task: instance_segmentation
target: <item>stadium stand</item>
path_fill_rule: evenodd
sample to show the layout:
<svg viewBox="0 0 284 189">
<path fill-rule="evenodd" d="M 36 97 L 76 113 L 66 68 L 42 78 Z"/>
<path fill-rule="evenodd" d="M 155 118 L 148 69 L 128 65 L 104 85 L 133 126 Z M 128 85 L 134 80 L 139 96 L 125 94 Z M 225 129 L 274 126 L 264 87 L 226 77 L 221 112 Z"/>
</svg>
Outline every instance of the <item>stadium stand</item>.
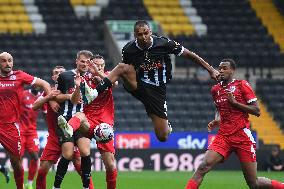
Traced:
<svg viewBox="0 0 284 189">
<path fill-rule="evenodd" d="M 252 0 L 250 1 L 252 6 L 259 18 L 261 18 L 263 24 L 267 27 L 268 31 L 273 37 L 275 42 L 279 44 L 282 54 L 284 51 L 284 38 L 283 34 L 284 24 L 284 18 L 278 10 L 277 12 L 277 7 L 274 5 L 272 0 L 266 0 L 262 1 L 256 0 Z"/>
<path fill-rule="evenodd" d="M 202 37 L 194 36 L 185 36 L 181 35 L 172 38 L 181 43 L 186 47 L 201 55 L 210 63 L 216 66 L 223 57 L 231 57 L 235 59 L 240 63 L 239 66 L 244 67 L 279 67 L 284 65 L 283 60 L 283 53 L 280 53 L 280 48 L 278 44 L 274 43 L 272 36 L 268 34 L 267 29 L 262 24 L 260 19 L 256 15 L 249 2 L 245 0 L 234 1 L 232 0 L 226 0 L 214 1 L 206 0 L 200 1 L 196 0 L 192 0 L 192 5 L 197 9 L 197 13 L 202 19 L 203 23 L 207 26 L 208 30 L 207 35 Z M 176 66 L 185 67 L 190 65 L 183 59 L 178 58 Z"/>
<path fill-rule="evenodd" d="M 284 15 L 284 1 L 282 0 L 273 0 L 273 2 L 279 11 L 282 15 L 283 17 Z"/>
<path fill-rule="evenodd" d="M 191 35 L 195 32 L 194 27 L 191 23 L 189 19 L 186 15 L 179 1 L 180 0 L 165 0 L 167 1 L 161 0 L 154 1 L 150 0 L 143 0 L 145 6 L 146 6 L 149 13 L 152 17 L 154 21 L 155 20 L 159 22 L 165 33 L 175 35 L 180 35 L 182 34 L 187 35 Z"/>
<path fill-rule="evenodd" d="M 283 97 L 284 87 L 284 79 L 258 79 L 256 83 L 256 91 L 258 95 L 259 95 L 263 102 L 262 109 L 262 116 L 253 124 L 255 128 L 263 140 L 264 144 L 271 144 L 276 143 L 280 144 L 281 148 L 284 149 L 284 137 L 283 133 L 284 125 L 284 113 L 283 115 L 284 109 Z M 268 115 L 267 111 L 270 113 Z M 269 116 L 272 115 L 272 118 Z"/>
<path fill-rule="evenodd" d="M 110 61 L 103 41 L 104 35 L 103 27 L 105 20 L 136 20 L 140 19 L 151 20 L 165 19 L 165 23 L 192 23 L 191 29 L 185 32 L 169 32 L 170 37 L 181 43 L 186 47 L 202 56 L 211 64 L 216 66 L 223 57 L 231 57 L 237 60 L 241 67 L 266 68 L 284 67 L 284 57 L 280 50 L 280 46 L 274 42 L 275 38 L 270 35 L 270 30 L 263 26 L 261 16 L 253 10 L 250 1 L 242 0 L 220 0 L 216 1 L 208 0 L 153 1 L 143 0 L 125 0 L 121 1 L 111 0 L 63 0 L 57 1 L 35 0 L 2 0 L 0 8 L 0 50 L 11 52 L 15 58 L 15 66 L 37 76 L 50 81 L 50 69 L 56 65 L 62 65 L 69 69 L 73 67 L 76 52 L 81 49 L 89 49 L 106 57 L 106 62 Z M 207 123 L 214 117 L 214 107 L 210 94 L 210 82 L 193 79 L 179 79 L 176 76 L 168 86 L 168 115 L 175 131 L 194 130 L 206 130 Z M 116 118 L 115 122 L 117 130 L 123 131 L 127 130 L 132 131 L 153 130 L 151 122 L 147 116 L 142 104 L 126 92 L 120 83 L 118 88 L 114 90 L 116 113 Z M 283 103 L 272 105 L 278 97 L 278 102 L 282 102 L 284 98 L 275 96 L 268 99 L 269 93 L 263 92 L 261 81 L 257 81 L 257 93 L 270 114 L 272 111 L 275 119 L 283 127 Z M 177 58 L 177 67 L 183 69 L 189 65 L 193 65 L 182 59 Z M 28 29 L 18 29 L 19 25 L 9 26 L 16 22 L 29 23 Z M 183 15 L 179 18 L 169 16 L 162 18 L 167 11 L 176 11 L 177 15 Z M 278 130 L 272 131 L 270 127 L 263 131 L 264 132 L 282 133 Z M 113 67 L 112 63 L 108 63 L 106 69 Z M 277 83 L 266 81 L 272 87 Z M 40 129 L 46 129 L 42 120 Z M 11 9 L 11 2 L 18 4 Z M 14 10 L 6 16 L 6 10 Z M 22 14 L 19 17 L 12 13 Z M 16 29 L 12 32 L 9 27 Z M 281 6 L 275 3 L 279 8 Z M 174 6 L 180 9 L 172 8 Z"/>
<path fill-rule="evenodd" d="M 168 93 L 167 95 L 168 99 L 167 103 L 169 119 L 173 127 L 174 131 L 182 131 L 189 130 L 193 131 L 200 130 L 206 131 L 208 122 L 214 118 L 215 107 L 213 103 L 207 103 L 212 101 L 210 91 L 211 82 L 207 81 L 200 81 L 196 79 L 174 79 L 167 87 Z M 114 95 L 116 111 L 116 117 L 115 124 L 117 130 L 125 130 L 133 131 L 152 130 L 152 124 L 149 119 L 142 104 L 125 91 L 122 86 L 121 86 L 114 90 Z"/>
</svg>

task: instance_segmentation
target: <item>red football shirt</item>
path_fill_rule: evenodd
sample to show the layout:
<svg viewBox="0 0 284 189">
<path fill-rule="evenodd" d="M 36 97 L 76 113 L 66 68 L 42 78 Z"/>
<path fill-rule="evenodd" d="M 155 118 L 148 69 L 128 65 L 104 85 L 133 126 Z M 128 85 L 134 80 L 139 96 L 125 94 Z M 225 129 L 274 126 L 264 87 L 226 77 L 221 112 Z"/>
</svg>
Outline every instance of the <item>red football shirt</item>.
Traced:
<svg viewBox="0 0 284 189">
<path fill-rule="evenodd" d="M 85 113 L 87 117 L 92 119 L 93 121 L 97 121 L 99 125 L 99 123 L 107 123 L 111 125 L 114 125 L 114 102 L 112 94 L 112 88 L 110 88 L 106 90 L 101 94 L 92 102 L 89 104 L 84 106 L 83 112 Z M 91 77 L 92 76 L 87 74 L 85 77 L 85 79 L 88 84 L 91 88 L 95 88 L 96 86 L 96 84 L 92 81 Z M 108 72 L 105 72 L 105 74 L 108 74 Z"/>
<path fill-rule="evenodd" d="M 57 138 L 56 130 L 57 126 L 57 113 L 52 110 L 50 106 L 46 102 L 47 107 L 47 111 L 46 118 L 48 129 L 49 137 L 53 137 Z"/>
<path fill-rule="evenodd" d="M 41 96 L 40 93 L 38 95 L 34 95 L 31 91 L 32 90 L 24 90 L 23 94 L 22 103 L 22 111 L 20 117 L 21 124 L 20 129 L 21 127 L 21 132 L 27 134 L 36 132 L 37 123 L 38 113 L 40 111 L 36 110 L 36 111 L 32 109 L 34 102 Z"/>
<path fill-rule="evenodd" d="M 12 71 L 10 75 L 5 77 L 1 76 L 0 77 L 0 115 L 1 125 L 8 123 L 10 123 L 19 122 L 21 106 L 22 95 L 24 90 L 24 85 L 27 84 L 31 85 L 35 83 L 36 78 L 22 71 Z"/>
<path fill-rule="evenodd" d="M 57 139 L 56 129 L 57 127 L 57 113 L 53 111 L 49 104 L 47 103 L 44 104 L 42 110 L 43 108 L 46 112 L 46 120 L 48 128 L 48 136 L 51 137 L 55 137 Z M 46 96 L 44 92 L 39 98 L 42 98 Z"/>
<path fill-rule="evenodd" d="M 232 106 L 228 101 L 227 95 L 227 91 L 231 91 L 238 102 L 244 104 L 248 104 L 252 102 L 257 100 L 257 99 L 250 85 L 247 81 L 243 80 L 234 80 L 226 86 L 223 86 L 221 82 L 216 85 L 212 87 L 211 91 L 214 102 L 220 114 L 220 127 L 218 133 L 224 135 L 228 135 L 232 134 L 241 129 L 245 128 L 249 128 L 249 122 L 248 117 L 249 117 L 248 113 L 244 112 L 239 109 Z"/>
</svg>

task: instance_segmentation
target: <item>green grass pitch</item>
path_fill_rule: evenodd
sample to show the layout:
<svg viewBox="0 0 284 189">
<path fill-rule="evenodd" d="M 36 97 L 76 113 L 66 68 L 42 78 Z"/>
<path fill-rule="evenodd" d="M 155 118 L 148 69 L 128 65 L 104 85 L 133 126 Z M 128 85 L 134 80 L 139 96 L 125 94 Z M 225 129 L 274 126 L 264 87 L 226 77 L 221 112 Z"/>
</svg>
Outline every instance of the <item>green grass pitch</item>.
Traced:
<svg viewBox="0 0 284 189">
<path fill-rule="evenodd" d="M 188 179 L 192 174 L 192 172 L 166 172 L 164 171 L 160 172 L 146 171 L 141 172 L 119 172 L 117 184 L 117 189 L 184 189 L 186 183 Z M 246 185 L 241 171 L 213 171 L 207 174 L 200 188 L 201 189 L 245 189 L 249 188 Z M 78 189 L 83 188 L 79 177 L 76 172 L 69 172 L 65 177 L 61 189 Z M 95 189 L 106 189 L 105 178 L 105 172 L 92 172 L 92 177 L 95 184 Z M 283 182 L 284 178 L 283 173 L 275 172 L 259 172 L 257 176 L 263 176 L 278 180 Z M 0 178 L 0 189 L 16 189 L 15 183 L 13 177 L 8 185 L 6 184 L 3 176 L 1 173 Z M 54 172 L 49 172 L 47 179 L 47 189 L 51 189 L 54 179 Z M 26 172 L 25 177 L 28 176 Z"/>
</svg>

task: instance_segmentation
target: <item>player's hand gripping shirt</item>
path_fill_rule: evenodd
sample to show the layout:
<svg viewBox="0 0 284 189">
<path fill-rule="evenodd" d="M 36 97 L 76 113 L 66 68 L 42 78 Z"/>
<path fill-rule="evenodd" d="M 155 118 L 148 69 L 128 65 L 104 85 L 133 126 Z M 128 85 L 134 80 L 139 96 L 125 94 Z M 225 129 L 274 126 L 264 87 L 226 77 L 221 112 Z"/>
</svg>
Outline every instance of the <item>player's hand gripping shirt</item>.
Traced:
<svg viewBox="0 0 284 189">
<path fill-rule="evenodd" d="M 220 127 L 218 133 L 224 135 L 228 135 L 232 134 L 241 129 L 245 128 L 249 128 L 249 122 L 248 117 L 249 117 L 248 113 L 244 112 L 239 109 L 234 107 L 230 104 L 228 100 L 227 93 L 230 91 L 238 102 L 244 104 L 248 104 L 252 102 L 257 100 L 257 99 L 250 85 L 247 81 L 243 80 L 234 80 L 226 86 L 223 86 L 221 82 L 216 85 L 212 87 L 211 91 L 214 102 L 220 114 Z"/>
</svg>

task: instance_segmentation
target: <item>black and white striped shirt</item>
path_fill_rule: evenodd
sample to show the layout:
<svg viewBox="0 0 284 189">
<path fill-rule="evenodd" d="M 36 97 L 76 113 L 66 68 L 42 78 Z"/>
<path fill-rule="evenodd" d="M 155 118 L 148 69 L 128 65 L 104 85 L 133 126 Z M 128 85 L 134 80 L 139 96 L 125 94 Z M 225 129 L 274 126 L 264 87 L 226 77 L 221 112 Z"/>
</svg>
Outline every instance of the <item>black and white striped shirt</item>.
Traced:
<svg viewBox="0 0 284 189">
<path fill-rule="evenodd" d="M 57 81 L 58 81 L 58 85 L 57 89 L 61 91 L 64 94 L 71 94 L 73 93 L 75 88 L 74 77 L 76 74 L 75 70 L 69 70 L 71 71 L 67 71 L 60 74 Z M 77 112 L 82 112 L 83 110 L 83 103 L 79 104 L 71 104 L 73 103 L 69 100 L 67 100 L 62 103 L 60 103 L 60 109 L 58 113 L 58 115 L 63 115 L 68 120 Z"/>
<path fill-rule="evenodd" d="M 137 78 L 138 80 L 152 85 L 159 86 L 168 82 L 172 77 L 172 65 L 170 55 L 173 54 L 178 56 L 182 54 L 185 48 L 178 43 L 165 37 L 151 36 L 152 44 L 148 49 L 143 49 L 139 47 L 137 41 L 135 40 L 129 42 L 123 47 L 122 52 L 123 58 L 122 62 L 127 64 L 131 64 L 135 66 L 135 69 L 137 73 Z"/>
</svg>

